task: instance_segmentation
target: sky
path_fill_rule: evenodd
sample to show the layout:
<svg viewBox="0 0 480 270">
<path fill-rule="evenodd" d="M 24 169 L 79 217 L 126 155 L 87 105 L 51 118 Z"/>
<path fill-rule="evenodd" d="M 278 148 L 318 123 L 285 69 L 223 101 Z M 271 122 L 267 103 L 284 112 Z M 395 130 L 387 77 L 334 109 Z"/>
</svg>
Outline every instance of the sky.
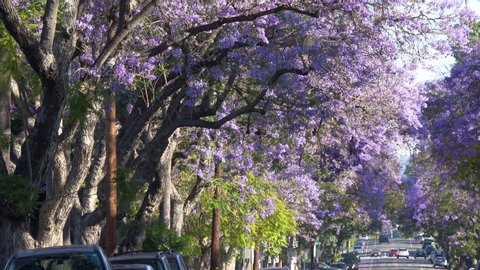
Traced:
<svg viewBox="0 0 480 270">
<path fill-rule="evenodd" d="M 439 79 L 443 77 L 448 76 L 450 70 L 455 61 L 452 56 L 446 56 L 448 57 L 433 60 L 435 61 L 430 61 L 427 65 L 431 66 L 430 68 L 426 67 L 420 68 L 416 71 L 416 82 L 421 83 L 432 80 Z M 398 155 L 400 159 L 401 165 L 401 174 L 403 174 L 403 171 L 410 158 L 411 154 L 411 149 L 402 145 L 398 150 Z M 476 12 L 480 18 L 480 0 L 465 0 L 466 5 Z"/>
<path fill-rule="evenodd" d="M 434 60 L 435 61 L 430 61 L 427 65 L 431 66 L 430 68 L 426 67 L 420 68 L 416 71 L 417 76 L 416 77 L 416 82 L 421 83 L 427 81 L 438 79 L 442 77 L 448 76 L 450 69 L 454 63 L 455 59 L 451 56 L 447 56 L 447 57 Z M 480 18 L 480 0 L 465 0 L 465 4 L 478 14 Z"/>
</svg>

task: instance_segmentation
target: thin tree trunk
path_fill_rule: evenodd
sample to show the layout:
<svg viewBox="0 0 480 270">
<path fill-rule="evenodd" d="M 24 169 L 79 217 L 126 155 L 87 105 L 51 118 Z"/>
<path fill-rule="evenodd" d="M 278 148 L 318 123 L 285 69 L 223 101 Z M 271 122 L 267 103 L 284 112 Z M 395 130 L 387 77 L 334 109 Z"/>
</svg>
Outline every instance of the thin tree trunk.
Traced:
<svg viewBox="0 0 480 270">
<path fill-rule="evenodd" d="M 116 173 L 117 169 L 116 150 L 116 111 L 115 96 L 111 95 L 109 99 L 109 106 L 106 110 L 106 152 L 107 195 L 106 228 L 106 252 L 109 257 L 115 252 L 117 240 L 116 226 L 117 210 L 117 196 Z"/>
<path fill-rule="evenodd" d="M 222 269 L 225 270 L 235 270 L 235 260 L 237 252 L 237 250 L 236 248 L 232 246 L 228 246 L 226 253 L 224 255 L 223 261 L 222 265 L 223 265 Z"/>
<path fill-rule="evenodd" d="M 314 270 L 316 269 L 315 254 L 315 241 L 310 249 L 310 259 L 311 257 L 310 264 L 310 270 Z"/>
<path fill-rule="evenodd" d="M 260 253 L 260 249 L 259 247 L 255 247 L 254 252 L 253 266 L 253 270 L 259 270 L 260 268 L 260 258 L 261 254 Z"/>
<path fill-rule="evenodd" d="M 211 259 L 210 270 L 214 270 L 219 269 L 220 265 L 220 226 L 220 209 L 215 206 L 213 210 L 212 225 L 212 236 L 211 255 Z M 215 165 L 215 179 L 221 177 L 221 165 L 217 163 Z M 215 188 L 214 197 L 216 201 L 220 200 L 220 193 L 218 185 Z"/>
</svg>

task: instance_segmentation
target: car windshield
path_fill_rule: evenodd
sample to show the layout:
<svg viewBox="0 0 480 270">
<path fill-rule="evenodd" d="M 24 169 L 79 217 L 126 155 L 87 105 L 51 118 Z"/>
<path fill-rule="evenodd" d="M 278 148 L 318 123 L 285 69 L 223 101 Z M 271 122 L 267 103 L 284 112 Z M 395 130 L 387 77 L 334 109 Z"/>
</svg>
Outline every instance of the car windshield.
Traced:
<svg viewBox="0 0 480 270">
<path fill-rule="evenodd" d="M 57 254 L 53 255 L 39 256 L 23 257 L 14 259 L 7 269 L 8 270 L 82 270 L 86 269 L 93 270 L 104 270 L 99 258 L 96 253 L 71 253 L 67 254 Z"/>
<path fill-rule="evenodd" d="M 168 260 L 169 265 L 171 270 L 181 270 L 181 267 L 178 263 L 176 259 L 177 258 L 171 257 L 169 257 Z"/>
</svg>

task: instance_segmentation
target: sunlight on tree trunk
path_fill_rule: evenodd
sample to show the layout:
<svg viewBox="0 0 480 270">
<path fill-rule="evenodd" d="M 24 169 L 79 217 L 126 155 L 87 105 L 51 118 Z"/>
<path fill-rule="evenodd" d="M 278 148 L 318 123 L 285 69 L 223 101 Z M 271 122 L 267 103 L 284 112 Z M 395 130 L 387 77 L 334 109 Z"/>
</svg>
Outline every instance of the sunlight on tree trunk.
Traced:
<svg viewBox="0 0 480 270">
<path fill-rule="evenodd" d="M 108 106 L 106 109 L 106 122 L 107 129 L 106 138 L 107 156 L 106 160 L 107 180 L 107 202 L 106 233 L 106 253 L 110 256 L 115 252 L 117 240 L 116 231 L 117 202 L 116 185 L 116 144 L 116 109 L 115 96 L 111 95 Z"/>
</svg>

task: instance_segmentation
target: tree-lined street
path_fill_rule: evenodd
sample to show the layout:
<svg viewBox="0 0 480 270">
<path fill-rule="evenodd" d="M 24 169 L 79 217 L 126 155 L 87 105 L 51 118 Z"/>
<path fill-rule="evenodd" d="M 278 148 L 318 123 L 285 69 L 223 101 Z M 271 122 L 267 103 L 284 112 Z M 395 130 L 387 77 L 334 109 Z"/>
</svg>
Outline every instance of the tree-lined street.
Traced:
<svg viewBox="0 0 480 270">
<path fill-rule="evenodd" d="M 454 269 L 469 267 L 480 257 L 480 68 L 480 22 L 468 1 L 436 0 L 275 0 L 269 1 L 207 0 L 203 1 L 121 0 L 0 0 L 0 248 L 0 269 L 18 250 L 71 245 L 100 245 L 109 253 L 158 249 L 179 251 L 192 269 L 253 269 L 280 264 L 297 269 L 307 262 L 342 260 L 342 248 L 363 234 L 378 235 L 397 228 L 408 238 L 420 233 L 432 236 L 431 249 L 445 254 Z M 388 263 L 406 263 L 402 268 L 422 267 L 422 260 L 365 259 L 361 267 L 397 267 Z M 432 69 L 432 61 L 453 61 L 448 73 L 443 73 L 429 81 L 419 80 L 420 69 Z M 412 250 L 417 244 L 394 239 L 388 244 L 367 247 L 386 249 L 403 245 Z M 44 263 L 43 269 L 62 261 Z"/>
<path fill-rule="evenodd" d="M 407 239 L 393 238 L 387 243 L 379 244 L 377 240 L 366 241 L 367 245 L 366 253 L 361 256 L 361 261 L 358 268 L 363 270 L 374 269 L 399 269 L 397 270 L 406 269 L 419 269 L 417 270 L 433 268 L 433 264 L 426 259 L 422 258 L 414 258 L 416 249 L 420 248 L 423 246 L 413 239 Z M 411 256 L 408 259 L 404 258 L 388 257 L 390 250 L 395 249 L 397 250 L 401 248 L 407 248 Z M 373 257 L 369 254 L 376 249 L 383 253 L 378 257 Z"/>
</svg>

